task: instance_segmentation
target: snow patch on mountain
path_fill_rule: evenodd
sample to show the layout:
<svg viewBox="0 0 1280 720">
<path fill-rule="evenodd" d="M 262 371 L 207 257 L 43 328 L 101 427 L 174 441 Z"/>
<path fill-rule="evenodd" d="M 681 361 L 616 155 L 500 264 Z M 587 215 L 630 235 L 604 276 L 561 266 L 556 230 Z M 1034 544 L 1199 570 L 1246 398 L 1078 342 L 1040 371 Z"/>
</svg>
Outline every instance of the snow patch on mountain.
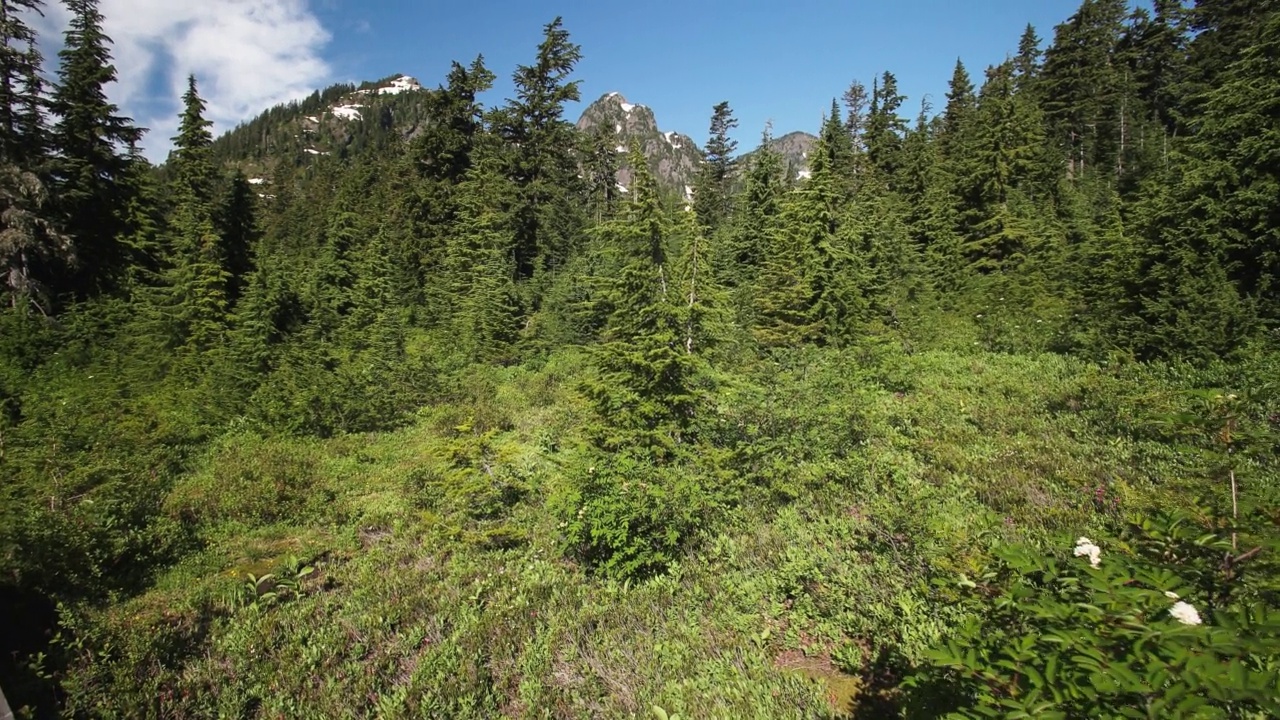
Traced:
<svg viewBox="0 0 1280 720">
<path fill-rule="evenodd" d="M 633 111 L 636 106 L 630 103 L 622 102 L 620 106 L 624 112 L 629 113 Z"/>
<path fill-rule="evenodd" d="M 621 153 L 627 152 L 627 148 L 623 145 L 618 145 L 615 149 L 616 152 Z"/>
<path fill-rule="evenodd" d="M 807 169 L 801 169 L 797 174 L 797 179 L 811 179 L 812 175 L 811 171 Z"/>
<path fill-rule="evenodd" d="M 347 120 L 358 120 L 362 118 L 361 114 L 358 108 L 365 107 L 362 105 L 345 105 L 334 107 L 331 111 L 334 116 Z"/>
<path fill-rule="evenodd" d="M 247 182 L 252 185 L 261 185 L 267 182 L 264 178 L 255 177 L 253 178 L 248 178 Z"/>
<path fill-rule="evenodd" d="M 390 85 L 377 88 L 377 93 L 386 95 L 397 94 L 407 91 L 420 91 L 424 89 L 415 78 L 408 76 L 402 75 L 391 81 Z"/>
<path fill-rule="evenodd" d="M 629 193 L 629 189 L 620 183 L 617 183 L 616 186 L 617 190 L 623 193 Z"/>
</svg>

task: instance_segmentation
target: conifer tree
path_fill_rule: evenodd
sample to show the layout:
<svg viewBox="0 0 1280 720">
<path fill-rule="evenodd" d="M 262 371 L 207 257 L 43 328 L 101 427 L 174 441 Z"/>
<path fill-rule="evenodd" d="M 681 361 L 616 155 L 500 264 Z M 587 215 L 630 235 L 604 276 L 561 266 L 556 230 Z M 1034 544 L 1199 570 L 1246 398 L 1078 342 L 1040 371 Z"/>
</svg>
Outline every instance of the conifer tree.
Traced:
<svg viewBox="0 0 1280 720">
<path fill-rule="evenodd" d="M 198 350 L 208 349 L 219 341 L 226 317 L 228 273 L 222 238 L 218 234 L 214 216 L 215 172 L 211 157 L 211 122 L 204 118 L 204 101 L 199 97 L 195 77 L 188 78 L 188 89 L 183 97 L 184 108 L 170 161 L 174 179 L 171 186 L 173 206 L 167 234 L 170 267 L 168 283 L 172 293 L 170 314 L 176 321 L 175 340 L 186 347 Z"/>
<path fill-rule="evenodd" d="M 856 150 L 852 138 L 847 131 L 846 125 L 842 120 L 840 106 L 834 98 L 831 104 L 830 113 L 824 120 L 819 135 L 821 142 L 815 147 L 814 152 L 821 150 L 825 155 L 825 164 L 831 171 L 836 191 L 844 202 L 853 197 L 858 170 Z"/>
<path fill-rule="evenodd" d="M 594 221 L 598 224 L 608 217 L 612 216 L 617 207 L 619 193 L 617 178 L 618 166 L 615 136 L 605 126 L 596 126 L 588 135 L 585 141 L 587 146 L 584 171 L 588 201 Z"/>
<path fill-rule="evenodd" d="M 714 234 L 730 217 L 730 178 L 737 142 L 730 138 L 729 133 L 738 126 L 728 102 L 721 102 L 714 106 L 710 126 L 708 141 L 703 153 L 703 164 L 694 184 L 694 210 L 707 235 Z"/>
<path fill-rule="evenodd" d="M 1040 73 L 1042 52 L 1040 48 L 1042 42 L 1033 25 L 1028 23 L 1019 41 L 1017 54 L 1013 61 L 1016 92 L 1023 93 L 1034 92 L 1034 87 Z"/>
<path fill-rule="evenodd" d="M 223 259 L 223 266 L 228 278 L 226 294 L 229 309 L 233 308 L 240 297 L 252 271 L 255 247 L 260 234 L 257 224 L 257 198 L 254 189 L 242 172 L 237 171 L 233 176 L 226 191 L 225 197 L 217 208 L 215 227 L 221 240 L 220 254 Z"/>
<path fill-rule="evenodd" d="M 39 13 L 43 4 L 37 0 L 0 0 L 0 271 L 4 276 L 3 288 L 12 307 L 32 307 L 47 313 L 51 306 L 47 290 L 54 265 L 73 258 L 73 247 L 55 220 L 49 197 L 49 143 L 45 117 L 46 103 L 41 75 L 41 58 L 34 33 L 23 20 L 22 13 Z"/>
<path fill-rule="evenodd" d="M 1015 94 L 1012 63 L 1007 62 L 990 69 L 979 98 L 974 154 L 966 176 L 962 181 L 968 206 L 966 210 L 966 251 L 977 270 L 992 270 L 1020 257 L 1025 250 L 1031 231 L 1024 212 L 1017 207 L 1016 201 L 1024 198 L 1021 188 L 1034 169 L 1037 151 L 1043 142 L 1038 114 L 1033 104 Z"/>
<path fill-rule="evenodd" d="M 567 261 L 582 223 L 576 128 L 563 118 L 565 103 L 580 100 L 579 83 L 568 80 L 581 56 L 580 47 L 571 41 L 559 17 L 547 25 L 534 64 L 518 66 L 513 77 L 517 97 L 509 101 L 497 124 L 510 149 L 510 175 L 517 189 L 512 252 L 516 260 L 517 278 L 530 280 L 539 272 L 554 269 Z"/>
<path fill-rule="evenodd" d="M 961 60 L 957 59 L 956 64 L 946 97 L 947 103 L 943 112 L 942 126 L 939 132 L 939 139 L 942 155 L 949 157 L 955 155 L 959 150 L 970 127 L 972 115 L 976 109 L 976 95 L 968 73 Z"/>
<path fill-rule="evenodd" d="M 905 97 L 899 94 L 896 78 L 892 73 L 885 71 L 873 89 L 873 95 L 867 125 L 866 137 L 867 155 L 871 165 L 885 177 L 891 179 L 895 176 L 900 160 L 899 156 L 902 139 L 906 129 L 904 121 L 898 114 Z"/>
<path fill-rule="evenodd" d="M 130 151 L 144 134 L 107 99 L 105 88 L 117 78 L 109 50 L 110 39 L 104 35 L 97 0 L 63 0 L 72 17 L 60 53 L 61 65 L 50 108 L 58 119 L 53 129 L 53 141 L 59 152 L 53 165 L 59 208 L 76 248 L 77 265 L 69 287 L 81 297 L 119 286 L 129 265 L 142 260 L 125 241 L 134 232 L 121 212 L 134 200 L 126 194 L 133 188 L 126 180 L 132 158 Z"/>
<path fill-rule="evenodd" d="M 1040 90 L 1051 139 L 1065 158 L 1068 178 L 1080 178 L 1092 173 L 1103 175 L 1116 173 L 1122 141 L 1124 63 L 1119 56 L 1120 44 L 1128 11 L 1124 0 L 1084 0 L 1077 12 L 1056 28 L 1054 42 L 1046 51 L 1044 65 L 1039 80 Z"/>
<path fill-rule="evenodd" d="M 745 184 L 739 199 L 739 210 L 723 258 L 721 276 L 727 284 L 739 287 L 749 287 L 770 250 L 768 237 L 778 229 L 782 198 L 785 191 L 785 179 L 781 155 L 773 148 L 770 128 L 765 127 L 759 148 L 750 155 L 750 163 L 746 173 Z"/>
<path fill-rule="evenodd" d="M 1187 144 L 1188 156 L 1176 190 L 1175 214 L 1170 223 L 1221 254 L 1225 272 L 1241 296 L 1252 299 L 1269 325 L 1280 322 L 1280 187 L 1280 139 L 1280 104 L 1280 9 L 1258 30 L 1254 43 L 1242 52 L 1240 59 L 1218 76 L 1218 86 L 1202 97 L 1198 134 Z"/>
<path fill-rule="evenodd" d="M 450 298 L 454 306 L 450 325 L 461 350 L 473 361 L 487 362 L 509 360 L 518 335 L 520 311 L 513 283 L 515 272 L 508 249 L 510 242 L 507 234 L 510 223 L 503 210 L 502 198 L 510 192 L 509 182 L 500 174 L 495 158 L 478 159 L 458 189 L 458 220 L 451 230 L 448 259 L 442 279 L 448 284 Z"/>
<path fill-rule="evenodd" d="M 601 228 L 622 254 L 623 264 L 612 288 L 612 311 L 605 329 L 604 342 L 594 354 L 600 375 L 586 389 L 604 423 L 597 433 L 597 442 L 603 450 L 633 449 L 644 452 L 658 464 L 673 457 L 686 438 L 695 403 L 693 377 L 697 370 L 696 345 L 689 343 L 689 315 L 680 312 L 682 289 L 676 285 L 668 259 L 668 223 L 659 204 L 658 188 L 637 145 L 633 144 L 628 160 L 634 173 L 626 219 L 613 220 Z"/>
<path fill-rule="evenodd" d="M 845 202 L 841 189 L 841 179 L 836 164 L 844 154 L 839 146 L 848 140 L 838 117 L 828 117 L 824 122 L 822 133 L 811 154 L 811 178 L 792 194 L 784 221 L 784 232 L 794 233 L 807 248 L 803 256 L 809 263 L 802 270 L 807 276 L 810 293 L 810 315 L 819 330 L 817 339 L 833 344 L 843 344 L 852 338 L 857 320 L 862 319 L 861 260 L 842 239 L 841 209 Z"/>
<path fill-rule="evenodd" d="M 405 191 L 405 209 L 413 228 L 403 248 L 398 249 L 407 266 L 401 270 L 415 293 L 422 296 L 422 302 L 430 308 L 437 308 L 447 303 L 434 292 L 439 285 L 431 277 L 441 271 L 450 230 L 457 219 L 456 188 L 466 177 L 486 133 L 484 109 L 477 96 L 491 88 L 495 77 L 484 65 L 483 56 L 478 56 L 467 68 L 454 61 L 445 85 L 432 92 L 427 101 L 429 119 L 420 134 L 411 141 L 407 155 L 414 189 Z M 432 312 L 433 318 L 441 313 Z"/>
<path fill-rule="evenodd" d="M 865 87 L 861 82 L 854 80 L 843 94 L 842 98 L 845 108 L 845 125 L 856 151 L 860 152 L 864 150 L 864 134 L 866 129 L 868 104 L 870 99 Z"/>
</svg>

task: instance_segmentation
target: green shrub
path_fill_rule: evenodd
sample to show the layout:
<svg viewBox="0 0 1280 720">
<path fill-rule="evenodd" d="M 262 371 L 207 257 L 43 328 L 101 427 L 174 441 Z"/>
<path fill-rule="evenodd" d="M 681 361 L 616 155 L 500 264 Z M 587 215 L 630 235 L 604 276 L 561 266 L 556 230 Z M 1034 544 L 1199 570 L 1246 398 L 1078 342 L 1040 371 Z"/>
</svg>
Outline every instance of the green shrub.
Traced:
<svg viewBox="0 0 1280 720">
<path fill-rule="evenodd" d="M 565 545 L 570 554 L 606 576 L 621 578 L 643 576 L 659 572 L 681 555 L 696 532 L 710 530 L 718 503 L 705 486 L 696 466 L 686 462 L 658 466 L 646 458 L 637 459 L 625 453 L 612 456 L 595 454 L 595 464 L 579 470 L 568 486 L 550 500 L 553 512 L 559 517 Z"/>
<path fill-rule="evenodd" d="M 316 442 L 289 438 L 265 440 L 249 434 L 232 434 L 221 440 L 210 454 L 203 470 L 182 478 L 166 500 L 166 509 L 171 515 L 189 522 L 208 524 L 225 521 L 236 521 L 252 525 L 268 523 L 284 518 L 295 519 L 308 502 L 311 489 L 316 479 L 318 458 Z"/>
<path fill-rule="evenodd" d="M 1243 574 L 1251 553 L 1234 553 L 1228 533 L 1184 517 L 1167 516 L 1131 525 L 1120 538 L 1096 544 L 1083 537 L 1044 553 L 1023 545 L 1001 549 L 996 563 L 976 580 L 961 579 L 970 620 L 904 683 L 912 716 L 1078 718 L 1274 717 L 1280 710 L 1280 617 Z"/>
</svg>

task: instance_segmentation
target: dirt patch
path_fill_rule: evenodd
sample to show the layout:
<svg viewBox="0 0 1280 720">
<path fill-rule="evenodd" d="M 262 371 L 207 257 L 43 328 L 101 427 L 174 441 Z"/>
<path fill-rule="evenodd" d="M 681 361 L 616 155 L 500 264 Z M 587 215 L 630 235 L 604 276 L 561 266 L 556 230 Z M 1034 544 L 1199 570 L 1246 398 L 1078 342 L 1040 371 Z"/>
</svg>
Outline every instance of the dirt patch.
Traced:
<svg viewBox="0 0 1280 720">
<path fill-rule="evenodd" d="M 780 670 L 796 674 L 822 683 L 826 691 L 826 698 L 833 710 L 841 714 L 849 714 L 853 712 L 856 699 L 861 687 L 860 679 L 840 671 L 834 664 L 828 654 L 806 655 L 798 650 L 785 650 L 775 658 L 774 663 Z"/>
</svg>

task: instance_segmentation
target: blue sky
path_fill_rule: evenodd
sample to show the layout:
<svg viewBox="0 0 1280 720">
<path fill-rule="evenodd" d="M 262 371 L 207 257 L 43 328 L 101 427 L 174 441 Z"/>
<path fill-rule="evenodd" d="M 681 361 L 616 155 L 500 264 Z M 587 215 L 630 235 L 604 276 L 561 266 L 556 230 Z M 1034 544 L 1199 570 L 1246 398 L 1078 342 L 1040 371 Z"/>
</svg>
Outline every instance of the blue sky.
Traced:
<svg viewBox="0 0 1280 720">
<path fill-rule="evenodd" d="M 684 132 L 704 142 L 712 105 L 727 99 L 741 122 L 736 136 L 744 148 L 755 144 L 767 120 L 772 120 L 776 136 L 792 130 L 815 131 L 829 105 L 856 77 L 867 85 L 885 69 L 894 72 L 908 101 L 905 113 L 914 116 L 925 93 L 940 107 L 957 57 L 961 57 L 978 83 L 986 66 L 1014 52 L 1024 26 L 1031 21 L 1047 45 L 1055 26 L 1074 12 L 1080 0 L 900 0 L 896 2 L 793 0 L 786 2 L 703 0 L 631 2 L 514 0 L 459 2 L 408 0 L 366 3 L 349 0 L 330 0 L 317 14 L 335 34 L 326 54 L 342 74 L 361 78 L 401 72 L 417 76 L 425 85 L 436 85 L 451 59 L 468 60 L 480 52 L 499 77 L 495 100 L 511 96 L 510 73 L 518 63 L 531 63 L 544 24 L 558 14 L 584 54 L 577 73 L 585 103 L 613 90 L 653 109 L 662 128 Z"/>
<path fill-rule="evenodd" d="M 399 73 L 415 76 L 426 86 L 438 85 L 454 59 L 467 62 L 481 52 L 500 80 L 487 101 L 496 104 L 512 94 L 510 76 L 517 64 L 532 62 L 544 25 L 558 14 L 584 53 L 577 72 L 585 104 L 611 90 L 652 108 L 662 129 L 684 132 L 704 142 L 712 105 L 727 99 L 741 122 L 736 134 L 744 150 L 754 146 L 769 119 L 777 136 L 793 130 L 815 131 L 830 103 L 856 78 L 868 85 L 885 69 L 894 72 L 908 101 L 903 113 L 913 118 L 925 94 L 940 108 L 956 57 L 962 58 L 977 83 L 984 68 L 1014 52 L 1023 27 L 1030 21 L 1047 45 L 1055 27 L 1077 9 L 1078 0 L 900 0 L 896 2 L 792 0 L 785 2 L 702 0 L 636 2 L 508 0 L 100 0 L 108 34 L 113 37 L 120 82 L 110 93 L 129 115 L 152 131 L 145 145 L 152 159 L 163 159 L 176 124 L 178 101 L 188 73 L 196 73 L 217 131 L 224 131 L 277 103 L 304 96 L 333 82 L 369 80 Z M 45 35 L 46 55 L 52 59 L 65 16 L 52 2 L 46 18 L 36 23 Z M 575 120 L 581 106 L 569 109 Z"/>
</svg>

